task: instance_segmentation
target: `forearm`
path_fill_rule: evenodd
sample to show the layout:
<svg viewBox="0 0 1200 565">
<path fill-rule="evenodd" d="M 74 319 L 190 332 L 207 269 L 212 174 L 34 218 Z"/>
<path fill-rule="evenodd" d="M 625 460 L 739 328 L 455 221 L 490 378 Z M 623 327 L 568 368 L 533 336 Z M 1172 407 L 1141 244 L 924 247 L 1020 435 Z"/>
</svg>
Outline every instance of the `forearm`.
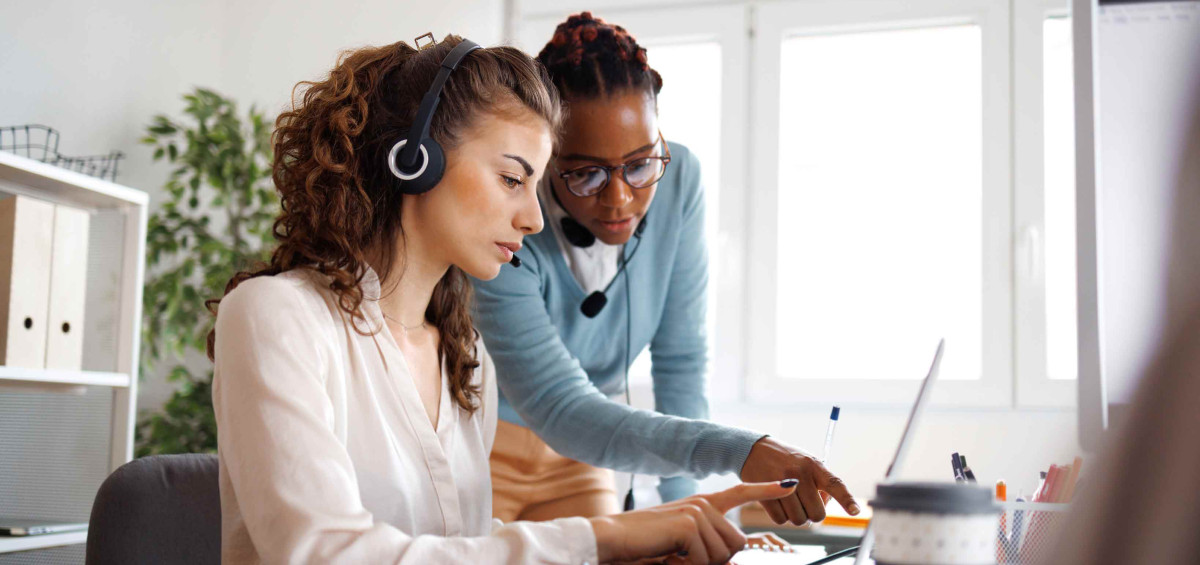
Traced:
<svg viewBox="0 0 1200 565">
<path fill-rule="evenodd" d="M 565 456 L 593 465 L 623 471 L 662 476 L 686 475 L 699 478 L 715 473 L 738 473 L 753 445 L 763 435 L 750 431 L 636 409 L 609 400 L 588 384 L 578 387 L 561 387 L 552 394 L 532 395 L 525 391 L 515 394 L 511 393 L 505 379 L 500 378 L 501 388 L 527 425 L 554 449 Z M 513 398 L 525 398 L 523 403 Z"/>
</svg>

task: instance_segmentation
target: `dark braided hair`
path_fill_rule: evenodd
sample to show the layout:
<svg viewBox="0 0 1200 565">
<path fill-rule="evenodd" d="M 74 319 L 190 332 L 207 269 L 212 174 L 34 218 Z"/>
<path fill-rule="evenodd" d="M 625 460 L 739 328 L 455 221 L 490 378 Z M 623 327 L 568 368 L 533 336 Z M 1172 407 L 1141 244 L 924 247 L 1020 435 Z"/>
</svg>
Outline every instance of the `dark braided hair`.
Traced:
<svg viewBox="0 0 1200 565">
<path fill-rule="evenodd" d="M 624 90 L 646 89 L 656 99 L 662 87 L 662 77 L 647 64 L 647 51 L 637 43 L 634 37 L 622 27 L 610 24 L 586 11 L 572 16 L 558 26 L 553 37 L 536 57 L 547 69 L 552 80 L 564 97 L 588 99 L 605 96 Z"/>
</svg>

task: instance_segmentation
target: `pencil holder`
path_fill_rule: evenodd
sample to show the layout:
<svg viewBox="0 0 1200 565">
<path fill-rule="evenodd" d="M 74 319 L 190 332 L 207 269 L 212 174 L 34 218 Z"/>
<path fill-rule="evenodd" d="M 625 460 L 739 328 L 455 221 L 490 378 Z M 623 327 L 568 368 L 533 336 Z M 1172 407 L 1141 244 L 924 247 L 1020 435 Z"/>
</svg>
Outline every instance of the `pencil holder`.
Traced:
<svg viewBox="0 0 1200 565">
<path fill-rule="evenodd" d="M 1002 512 L 996 538 L 996 562 L 1001 564 L 1030 565 L 1045 563 L 1052 557 L 1052 552 L 1067 521 L 1068 504 L 1024 502 L 999 502 Z"/>
<path fill-rule="evenodd" d="M 996 563 L 995 534 L 1000 516 L 1000 508 L 994 503 L 991 491 L 981 486 L 951 483 L 900 482 L 878 485 L 876 496 L 870 503 L 874 510 L 875 545 L 872 557 L 879 565 L 986 565 Z"/>
</svg>

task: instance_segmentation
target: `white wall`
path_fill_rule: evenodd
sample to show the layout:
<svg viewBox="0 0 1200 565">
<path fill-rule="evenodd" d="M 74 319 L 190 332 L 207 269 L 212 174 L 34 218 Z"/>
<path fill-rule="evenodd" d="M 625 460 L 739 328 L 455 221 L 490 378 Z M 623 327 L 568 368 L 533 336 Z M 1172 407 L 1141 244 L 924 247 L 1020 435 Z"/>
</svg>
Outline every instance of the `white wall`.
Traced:
<svg viewBox="0 0 1200 565">
<path fill-rule="evenodd" d="M 438 40 L 452 32 L 484 45 L 499 43 L 502 25 L 502 0 L 443 0 L 431 2 L 401 2 L 382 0 L 343 2 L 328 0 L 263 0 L 241 1 L 229 0 L 222 32 L 221 83 L 226 93 L 247 104 L 254 102 L 274 115 L 287 105 L 292 87 L 300 80 L 318 79 L 331 68 L 342 50 L 367 45 L 380 45 L 402 40 L 412 44 L 415 37 L 431 31 Z"/>
<path fill-rule="evenodd" d="M 0 125 L 39 123 L 56 128 L 61 134 L 60 152 L 69 155 L 103 154 L 118 148 L 126 154 L 117 178 L 120 183 L 152 192 L 165 180 L 166 167 L 151 167 L 151 152 L 137 142 L 153 114 L 180 108 L 180 95 L 194 85 L 218 85 L 220 75 L 219 56 L 221 49 L 220 22 L 225 18 L 225 2 L 162 2 L 151 0 L 124 0 L 118 3 L 100 3 L 83 0 L 56 0 L 40 2 L 5 2 L 0 14 Z"/>
<path fill-rule="evenodd" d="M 152 206 L 158 203 L 169 168 L 151 163 L 151 150 L 138 143 L 150 118 L 157 113 L 180 115 L 182 94 L 196 86 L 210 87 L 237 100 L 243 111 L 253 103 L 273 117 L 287 104 L 293 85 L 302 80 L 318 78 L 332 67 L 340 50 L 366 45 L 409 41 L 429 30 L 438 38 L 453 32 L 485 45 L 499 43 L 502 26 L 502 0 L 445 0 L 430 2 L 299 0 L 219 0 L 200 2 L 50 0 L 38 2 L 4 2 L 0 17 L 0 125 L 40 123 L 61 131 L 60 152 L 69 155 L 100 154 L 115 149 L 125 152 L 117 182 L 151 193 Z M 145 375 L 139 393 L 140 409 L 157 408 L 173 389 L 158 375 Z M 198 372 L 207 369 L 204 357 L 196 354 L 187 360 Z"/>
</svg>

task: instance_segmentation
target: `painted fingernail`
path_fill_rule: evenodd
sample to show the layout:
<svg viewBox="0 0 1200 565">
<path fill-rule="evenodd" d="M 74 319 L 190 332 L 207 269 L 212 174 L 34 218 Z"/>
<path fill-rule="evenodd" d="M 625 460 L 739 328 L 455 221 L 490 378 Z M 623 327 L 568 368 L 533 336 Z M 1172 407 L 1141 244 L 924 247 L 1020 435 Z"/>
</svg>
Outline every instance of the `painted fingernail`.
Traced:
<svg viewBox="0 0 1200 565">
<path fill-rule="evenodd" d="M 779 482 L 780 486 L 787 488 L 791 488 L 797 485 L 799 481 L 794 478 L 789 478 L 791 479 L 786 479 Z"/>
<path fill-rule="evenodd" d="M 852 515 L 857 515 L 860 513 L 860 509 L 858 505 L 853 503 L 852 503 L 848 509 L 848 512 Z"/>
</svg>

